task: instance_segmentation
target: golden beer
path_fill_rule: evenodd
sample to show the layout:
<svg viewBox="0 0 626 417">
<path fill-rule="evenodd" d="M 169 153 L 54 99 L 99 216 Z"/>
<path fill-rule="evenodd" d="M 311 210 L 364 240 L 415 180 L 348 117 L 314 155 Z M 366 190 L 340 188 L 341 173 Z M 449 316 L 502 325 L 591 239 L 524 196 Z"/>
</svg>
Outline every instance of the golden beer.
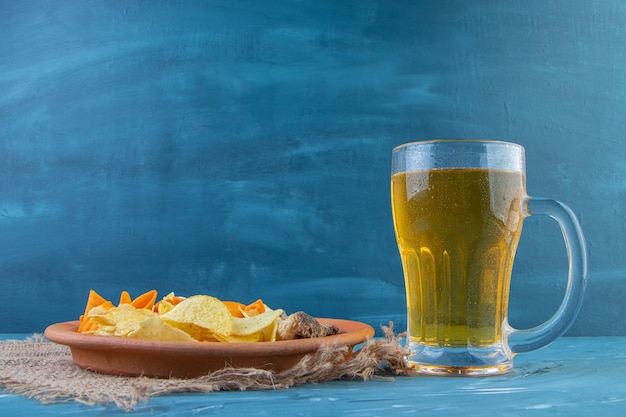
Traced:
<svg viewBox="0 0 626 417">
<path fill-rule="evenodd" d="M 526 197 L 524 173 L 478 168 L 444 168 L 420 171 L 399 172 L 392 176 L 391 187 L 394 225 L 404 271 L 407 294 L 408 326 L 411 343 L 439 348 L 479 348 L 503 343 L 502 330 L 507 318 L 509 282 L 523 221 L 522 201 Z"/>
<path fill-rule="evenodd" d="M 573 211 L 563 203 L 553 199 L 527 196 L 525 186 L 525 152 L 522 146 L 509 142 L 475 139 L 439 139 L 401 144 L 393 149 L 391 191 L 394 225 L 404 271 L 408 318 L 408 362 L 419 374 L 481 376 L 501 374 L 513 368 L 513 359 L 516 354 L 535 350 L 547 345 L 563 334 L 573 322 L 581 306 L 587 280 L 587 262 L 584 235 Z M 535 215 L 548 216 L 557 221 L 565 239 L 569 262 L 568 282 L 564 298 L 557 312 L 547 321 L 530 329 L 517 330 L 508 324 L 507 316 L 510 278 L 524 218 Z"/>
</svg>

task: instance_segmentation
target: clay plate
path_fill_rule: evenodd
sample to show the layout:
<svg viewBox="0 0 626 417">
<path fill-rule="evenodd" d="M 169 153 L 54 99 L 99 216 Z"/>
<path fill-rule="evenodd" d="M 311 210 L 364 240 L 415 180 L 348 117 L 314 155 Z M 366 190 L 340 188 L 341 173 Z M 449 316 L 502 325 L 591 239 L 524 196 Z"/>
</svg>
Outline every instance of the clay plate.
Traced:
<svg viewBox="0 0 626 417">
<path fill-rule="evenodd" d="M 354 321 L 335 319 L 317 319 L 321 322 L 337 326 L 340 330 L 339 334 L 325 337 L 271 342 L 243 343 L 197 342 L 174 342 L 147 340 L 77 333 L 78 321 L 63 322 L 51 325 L 44 332 L 45 337 L 54 342 L 69 346 L 72 354 L 73 362 L 80 367 L 103 373 L 116 375 L 190 378 L 200 376 L 227 367 L 250 367 L 271 370 L 278 372 L 291 368 L 304 356 L 327 344 L 337 344 L 351 348 L 373 336 L 375 330 L 367 324 Z"/>
</svg>

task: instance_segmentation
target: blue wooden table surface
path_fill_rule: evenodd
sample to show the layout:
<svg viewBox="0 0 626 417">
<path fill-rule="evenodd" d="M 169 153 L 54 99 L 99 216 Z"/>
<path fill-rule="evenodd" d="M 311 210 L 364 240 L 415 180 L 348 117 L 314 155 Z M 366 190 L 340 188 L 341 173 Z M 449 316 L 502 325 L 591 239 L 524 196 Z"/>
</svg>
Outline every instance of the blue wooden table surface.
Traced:
<svg viewBox="0 0 626 417">
<path fill-rule="evenodd" d="M 626 337 L 598 337 L 576 338 L 569 337 L 561 339 L 541 350 L 517 356 L 514 371 L 504 376 L 484 378 L 397 377 L 392 382 L 380 380 L 358 381 L 340 381 L 300 386 L 286 390 L 268 391 L 222 392 L 207 394 L 190 394 L 156 397 L 137 405 L 129 414 L 164 416 L 335 416 L 339 415 L 370 416 L 405 416 L 444 415 L 448 417 L 459 416 L 552 416 L 626 416 Z M 42 416 L 75 415 L 128 415 L 126 411 L 110 406 L 92 406 L 76 403 L 43 405 L 33 400 L 7 393 L 0 393 L 0 416 L 31 415 Z M 16 335 L 0 335 L 0 339 L 14 338 Z"/>
</svg>

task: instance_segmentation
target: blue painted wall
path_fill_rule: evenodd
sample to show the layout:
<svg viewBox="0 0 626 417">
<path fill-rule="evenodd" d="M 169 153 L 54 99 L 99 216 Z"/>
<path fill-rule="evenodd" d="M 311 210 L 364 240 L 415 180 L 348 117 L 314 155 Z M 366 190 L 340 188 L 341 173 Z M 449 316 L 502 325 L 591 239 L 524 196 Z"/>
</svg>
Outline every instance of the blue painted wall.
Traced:
<svg viewBox="0 0 626 417">
<path fill-rule="evenodd" d="M 258 296 L 274 307 L 366 321 L 376 326 L 391 320 L 404 327 L 404 287 L 390 214 L 389 181 L 391 147 L 406 141 L 442 137 L 481 137 L 517 141 L 528 148 L 528 193 L 567 202 L 579 216 L 588 239 L 590 265 L 588 297 L 570 335 L 626 335 L 626 244 L 623 206 L 626 202 L 625 132 L 626 108 L 626 3 L 617 0 L 493 1 L 197 1 L 0 1 L 0 332 L 40 332 L 50 323 L 72 319 L 80 315 L 90 287 L 115 300 L 121 290 L 212 294 L 221 298 L 254 301 Z M 530 219 L 526 224 L 515 267 L 510 322 L 521 327 L 539 323 L 554 313 L 564 289 L 567 263 L 558 225 L 547 219 Z"/>
</svg>

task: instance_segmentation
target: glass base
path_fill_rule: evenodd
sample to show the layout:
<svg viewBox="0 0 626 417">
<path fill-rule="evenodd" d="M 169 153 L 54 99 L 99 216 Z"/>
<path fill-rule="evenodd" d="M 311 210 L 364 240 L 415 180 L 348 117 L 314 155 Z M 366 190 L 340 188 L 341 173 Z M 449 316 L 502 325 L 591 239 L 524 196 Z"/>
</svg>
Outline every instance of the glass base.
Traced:
<svg viewBox="0 0 626 417">
<path fill-rule="evenodd" d="M 513 367 L 513 361 L 501 345 L 478 348 L 463 348 L 433 347 L 410 343 L 412 355 L 407 358 L 408 363 L 419 374 L 437 376 L 462 376 L 475 377 L 501 375 L 510 371 Z"/>
<path fill-rule="evenodd" d="M 462 367 L 456 367 L 426 364 L 409 361 L 410 366 L 415 369 L 418 374 L 434 376 L 452 376 L 475 377 L 479 377 L 500 375 L 509 372 L 513 367 L 512 363 L 503 364 L 498 366 L 484 366 L 480 367 L 476 366 Z"/>
</svg>

